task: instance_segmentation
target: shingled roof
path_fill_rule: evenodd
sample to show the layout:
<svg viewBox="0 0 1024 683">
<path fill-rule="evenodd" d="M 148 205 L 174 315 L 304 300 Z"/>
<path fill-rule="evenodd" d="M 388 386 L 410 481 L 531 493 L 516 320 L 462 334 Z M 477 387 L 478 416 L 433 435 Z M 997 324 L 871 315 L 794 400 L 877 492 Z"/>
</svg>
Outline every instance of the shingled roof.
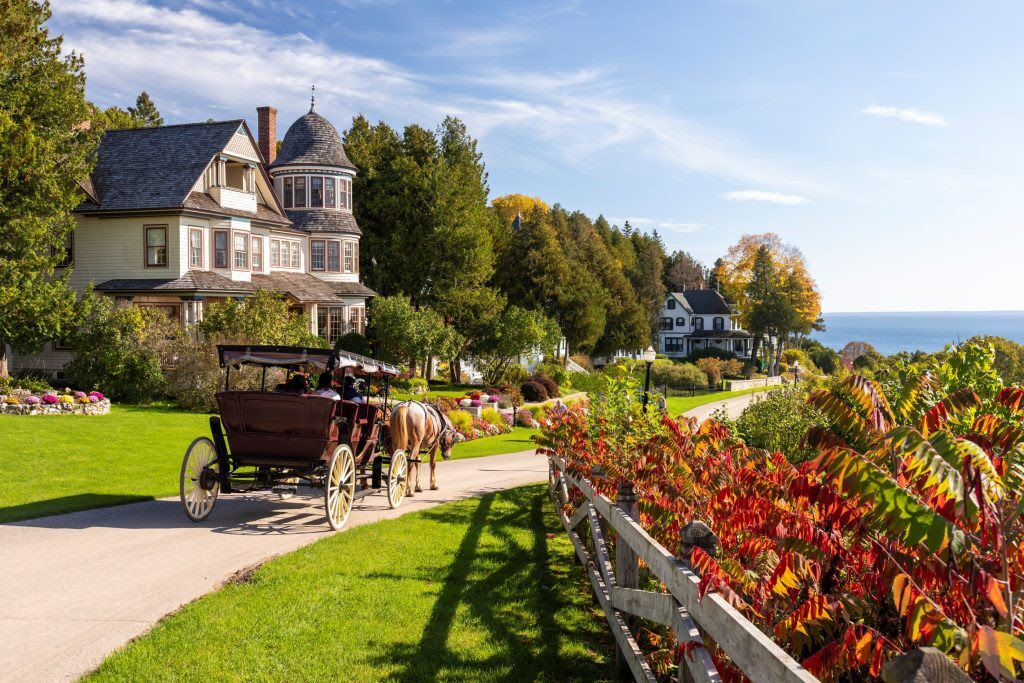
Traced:
<svg viewBox="0 0 1024 683">
<path fill-rule="evenodd" d="M 294 228 L 308 232 L 348 233 L 361 236 L 361 232 L 351 211 L 338 209 L 303 209 L 301 210 L 285 210 L 291 220 Z"/>
<path fill-rule="evenodd" d="M 285 135 L 281 149 L 270 168 L 298 164 L 313 164 L 338 167 L 356 171 L 355 167 L 346 155 L 341 137 L 333 125 L 326 119 L 313 110 L 292 123 Z"/>
<path fill-rule="evenodd" d="M 118 279 L 106 281 L 96 287 L 98 291 L 110 293 L 141 293 L 152 292 L 164 294 L 197 294 L 248 295 L 260 289 L 284 293 L 303 303 L 340 303 L 340 297 L 351 296 L 371 297 L 377 295 L 374 291 L 358 282 L 329 282 L 304 273 L 278 272 L 267 274 L 252 274 L 252 281 L 235 281 L 213 272 L 194 270 L 178 278 L 152 279 Z"/>
<path fill-rule="evenodd" d="M 695 314 L 732 314 L 733 312 L 724 298 L 718 291 L 711 289 L 701 289 L 697 290 L 687 290 L 681 293 L 672 295 L 678 299 L 681 297 L 686 300 L 688 310 Z"/>
<path fill-rule="evenodd" d="M 99 145 L 97 164 L 91 176 L 92 199 L 99 199 L 99 205 L 84 207 L 80 210 L 132 210 L 182 207 L 192 188 L 215 154 L 222 151 L 243 122 L 239 119 L 219 122 L 185 124 L 109 131 L 104 134 Z"/>
</svg>

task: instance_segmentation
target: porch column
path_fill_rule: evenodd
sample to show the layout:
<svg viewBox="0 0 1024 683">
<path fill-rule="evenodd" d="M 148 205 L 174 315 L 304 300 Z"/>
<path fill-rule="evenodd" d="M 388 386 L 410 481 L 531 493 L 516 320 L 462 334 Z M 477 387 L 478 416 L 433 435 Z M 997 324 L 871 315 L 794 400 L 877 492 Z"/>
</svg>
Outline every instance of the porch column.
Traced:
<svg viewBox="0 0 1024 683">
<path fill-rule="evenodd" d="M 319 336 L 318 323 L 318 304 L 313 302 L 310 306 L 311 332 L 314 336 Z"/>
</svg>

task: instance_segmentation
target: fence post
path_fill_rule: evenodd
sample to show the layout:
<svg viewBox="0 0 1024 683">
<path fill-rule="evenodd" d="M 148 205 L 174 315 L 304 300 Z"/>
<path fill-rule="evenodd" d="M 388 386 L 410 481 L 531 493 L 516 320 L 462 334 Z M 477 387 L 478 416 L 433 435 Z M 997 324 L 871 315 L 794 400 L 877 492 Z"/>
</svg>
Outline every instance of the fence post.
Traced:
<svg viewBox="0 0 1024 683">
<path fill-rule="evenodd" d="M 631 589 L 639 589 L 638 557 L 621 536 L 616 533 L 615 548 L 615 566 L 616 584 L 621 587 Z M 617 488 L 616 505 L 624 514 L 632 519 L 637 520 L 637 495 L 631 482 L 620 482 Z M 633 680 L 633 675 L 625 655 L 617 648 L 616 653 L 617 670 L 621 678 L 625 680 Z M 635 619 L 623 614 L 623 618 L 632 632 L 635 627 Z"/>
</svg>

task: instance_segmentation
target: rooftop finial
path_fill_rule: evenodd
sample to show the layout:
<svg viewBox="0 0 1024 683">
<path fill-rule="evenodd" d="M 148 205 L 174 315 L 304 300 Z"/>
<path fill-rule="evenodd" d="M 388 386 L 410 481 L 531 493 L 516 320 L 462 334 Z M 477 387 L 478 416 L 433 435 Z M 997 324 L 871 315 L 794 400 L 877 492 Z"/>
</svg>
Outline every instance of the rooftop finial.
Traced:
<svg viewBox="0 0 1024 683">
<path fill-rule="evenodd" d="M 315 84 L 313 84 L 311 88 L 311 102 L 310 113 L 315 113 Z"/>
</svg>

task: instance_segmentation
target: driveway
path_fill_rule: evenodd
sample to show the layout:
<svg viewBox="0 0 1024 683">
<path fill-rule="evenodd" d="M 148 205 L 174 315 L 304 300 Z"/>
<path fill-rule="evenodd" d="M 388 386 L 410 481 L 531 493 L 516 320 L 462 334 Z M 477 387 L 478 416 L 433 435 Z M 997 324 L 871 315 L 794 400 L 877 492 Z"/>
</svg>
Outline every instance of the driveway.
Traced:
<svg viewBox="0 0 1024 683">
<path fill-rule="evenodd" d="M 221 496 L 208 520 L 197 524 L 188 522 L 176 498 L 97 509 L 0 525 L 0 680 L 26 682 L 76 679 L 94 669 L 115 649 L 152 628 L 161 618 L 225 583 L 239 572 L 311 543 L 330 533 L 325 521 L 321 494 L 302 488 L 297 496 L 283 501 L 270 493 Z M 392 518 L 445 503 L 547 479 L 547 460 L 528 452 L 443 462 L 438 467 L 439 491 L 428 491 L 406 499 L 398 510 L 389 509 L 385 495 L 375 494 L 357 501 L 345 528 Z M 722 405 L 737 416 L 756 395 L 746 395 L 687 412 L 701 420 Z"/>
</svg>

